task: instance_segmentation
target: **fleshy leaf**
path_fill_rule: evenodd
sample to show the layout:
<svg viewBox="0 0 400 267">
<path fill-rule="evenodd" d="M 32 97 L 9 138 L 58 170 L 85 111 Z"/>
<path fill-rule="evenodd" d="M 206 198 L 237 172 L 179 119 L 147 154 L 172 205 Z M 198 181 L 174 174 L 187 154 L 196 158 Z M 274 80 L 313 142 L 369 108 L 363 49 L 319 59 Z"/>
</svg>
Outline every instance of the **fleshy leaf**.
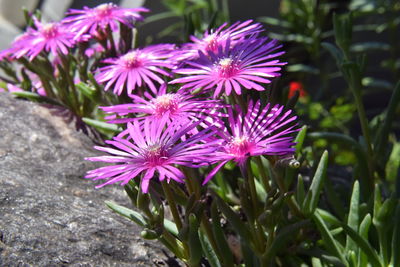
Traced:
<svg viewBox="0 0 400 267">
<path fill-rule="evenodd" d="M 143 227 L 145 227 L 147 223 L 146 222 L 145 218 L 139 213 L 137 212 L 117 204 L 111 201 L 105 201 L 105 203 L 110 209 L 119 214 L 133 221 L 139 225 Z"/>
<path fill-rule="evenodd" d="M 328 153 L 329 152 L 325 151 L 322 156 L 312 181 L 312 183 L 309 190 L 306 195 L 305 200 L 303 204 L 302 209 L 305 214 L 309 215 L 313 214 L 316 208 L 319 201 L 320 194 L 322 190 L 324 181 L 326 176 L 327 167 L 328 159 Z"/>
</svg>

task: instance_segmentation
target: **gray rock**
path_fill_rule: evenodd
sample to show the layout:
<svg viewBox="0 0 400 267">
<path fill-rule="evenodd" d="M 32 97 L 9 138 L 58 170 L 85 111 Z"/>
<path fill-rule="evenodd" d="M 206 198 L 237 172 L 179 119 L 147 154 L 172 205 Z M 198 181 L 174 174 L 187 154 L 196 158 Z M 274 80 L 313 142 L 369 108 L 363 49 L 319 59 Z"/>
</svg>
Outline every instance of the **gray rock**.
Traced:
<svg viewBox="0 0 400 267">
<path fill-rule="evenodd" d="M 111 212 L 104 205 L 104 200 L 112 200 L 123 205 L 129 205 L 122 186 L 114 185 L 99 189 L 94 188 L 96 183 L 82 178 L 87 170 L 96 168 L 94 163 L 84 161 L 83 157 L 95 155 L 91 141 L 84 135 L 67 126 L 60 117 L 52 116 L 48 109 L 37 104 L 15 99 L 7 93 L 0 93 L 0 266 L 133 266 L 168 265 L 167 258 L 157 243 L 142 240 L 139 235 L 140 229 L 133 223 Z"/>
</svg>

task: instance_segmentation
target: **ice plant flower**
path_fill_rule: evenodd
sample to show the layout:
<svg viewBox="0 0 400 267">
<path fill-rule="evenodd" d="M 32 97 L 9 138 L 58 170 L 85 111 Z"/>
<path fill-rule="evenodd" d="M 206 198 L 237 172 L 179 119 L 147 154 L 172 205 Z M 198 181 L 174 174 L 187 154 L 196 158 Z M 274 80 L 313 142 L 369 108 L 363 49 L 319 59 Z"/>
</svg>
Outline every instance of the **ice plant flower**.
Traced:
<svg viewBox="0 0 400 267">
<path fill-rule="evenodd" d="M 108 65 L 99 69 L 99 72 L 96 76 L 96 80 L 100 83 L 106 83 L 105 90 L 107 90 L 112 86 L 114 94 L 121 95 L 125 87 L 129 95 L 136 87 L 140 87 L 145 84 L 156 94 L 157 91 L 153 81 L 163 84 L 164 80 L 158 75 L 171 76 L 168 72 L 162 68 L 168 68 L 170 69 L 174 67 L 173 63 L 168 60 L 169 56 L 175 45 L 163 44 L 161 45 L 156 45 L 148 46 L 142 49 L 134 49 L 123 55 L 118 58 L 113 58 L 102 61 Z"/>
<path fill-rule="evenodd" d="M 165 128 L 157 123 L 146 121 L 141 128 L 138 122 L 128 123 L 127 125 L 130 137 L 129 140 L 123 138 L 115 137 L 111 140 L 105 142 L 113 147 L 105 147 L 95 146 L 97 150 L 103 151 L 110 154 L 106 156 L 90 157 L 85 159 L 91 161 L 97 161 L 111 163 L 115 164 L 89 171 L 85 177 L 95 180 L 103 179 L 107 181 L 96 188 L 120 182 L 122 186 L 140 174 L 143 174 L 141 180 L 141 188 L 142 192 L 147 193 L 149 189 L 149 182 L 157 172 L 160 181 L 167 179 L 168 183 L 171 179 L 183 183 L 184 175 L 175 165 L 181 165 L 196 168 L 208 163 L 208 156 L 216 150 L 215 142 L 204 143 L 202 140 L 214 134 L 214 127 L 207 128 L 188 138 L 183 141 L 181 137 L 198 125 L 198 123 L 182 127 L 180 124 L 170 124 Z"/>
<path fill-rule="evenodd" d="M 156 95 L 153 95 L 148 92 L 145 92 L 143 98 L 135 95 L 130 95 L 133 101 L 131 104 L 124 104 L 105 107 L 99 107 L 106 113 L 111 114 L 115 114 L 119 116 L 134 115 L 134 117 L 118 118 L 114 116 L 107 117 L 109 123 L 124 123 L 136 121 L 142 122 L 145 120 L 156 121 L 160 123 L 165 120 L 167 124 L 173 123 L 179 123 L 182 125 L 186 125 L 199 120 L 205 116 L 225 116 L 225 114 L 219 111 L 224 107 L 219 100 L 208 100 L 200 98 L 181 90 L 175 93 L 171 92 L 167 92 L 167 87 L 164 83 L 159 89 Z"/>
<path fill-rule="evenodd" d="M 140 21 L 144 18 L 138 12 L 148 12 L 149 10 L 143 7 L 135 8 L 122 8 L 112 3 L 105 3 L 93 8 L 84 7 L 83 10 L 71 9 L 67 12 L 67 17 L 63 21 L 63 23 L 67 24 L 71 30 L 76 32 L 78 36 L 87 33 L 93 36 L 97 34 L 99 30 L 104 31 L 108 26 L 113 32 L 118 30 L 118 24 L 121 23 L 132 28 L 135 21 Z"/>
<path fill-rule="evenodd" d="M 69 53 L 68 48 L 73 47 L 75 43 L 74 38 L 75 38 L 75 34 L 66 29 L 62 24 L 54 22 L 52 23 L 42 23 L 36 19 L 34 19 L 34 24 L 36 29 L 32 28 L 28 28 L 27 32 L 22 35 L 14 41 L 10 50 L 14 55 L 15 58 L 20 58 L 25 55 L 29 57 L 29 60 L 32 60 L 39 54 L 43 51 L 50 52 L 54 55 L 63 54 L 65 55 Z"/>
<path fill-rule="evenodd" d="M 226 28 L 227 23 L 225 23 L 219 27 L 214 31 L 209 31 L 205 32 L 202 38 L 198 38 L 194 36 L 189 37 L 193 43 L 188 43 L 183 45 L 182 50 L 183 51 L 178 57 L 180 60 L 185 59 L 194 59 L 199 57 L 199 51 L 206 53 L 209 51 L 216 53 L 218 52 L 218 47 L 226 43 L 229 38 L 232 46 L 241 41 L 245 38 L 250 36 L 255 35 L 262 31 L 262 27 L 260 23 L 255 23 L 254 24 L 252 20 L 248 20 L 244 22 L 237 22 Z"/>
<path fill-rule="evenodd" d="M 231 47 L 229 38 L 224 45 L 218 47 L 218 52 L 209 51 L 205 54 L 201 52 L 198 60 L 187 62 L 188 67 L 180 68 L 174 71 L 185 76 L 174 80 L 169 83 L 173 84 L 178 83 L 183 83 L 182 89 L 196 89 L 201 88 L 205 91 L 214 90 L 214 98 L 219 96 L 223 90 L 229 96 L 233 90 L 237 95 L 241 94 L 242 87 L 262 91 L 266 89 L 259 83 L 271 83 L 270 78 L 281 75 L 277 72 L 281 70 L 281 66 L 287 64 L 276 59 L 285 52 L 276 52 L 280 47 L 275 40 L 267 41 L 267 38 L 260 38 L 252 37 L 236 44 L 235 46 Z"/>
<path fill-rule="evenodd" d="M 294 154 L 294 137 L 290 135 L 298 130 L 294 122 L 297 117 L 292 115 L 292 110 L 285 111 L 283 106 L 277 105 L 273 106 L 268 104 L 262 109 L 259 100 L 254 104 L 250 100 L 246 115 L 237 107 L 238 112 L 235 116 L 231 108 L 228 112 L 228 127 L 219 130 L 218 135 L 222 138 L 220 149 L 212 156 L 215 161 L 219 163 L 204 180 L 203 184 L 207 183 L 217 172 L 223 166 L 229 161 L 234 160 L 241 168 L 246 164 L 246 160 L 250 157 L 264 155 L 275 155 L 288 157 Z"/>
</svg>

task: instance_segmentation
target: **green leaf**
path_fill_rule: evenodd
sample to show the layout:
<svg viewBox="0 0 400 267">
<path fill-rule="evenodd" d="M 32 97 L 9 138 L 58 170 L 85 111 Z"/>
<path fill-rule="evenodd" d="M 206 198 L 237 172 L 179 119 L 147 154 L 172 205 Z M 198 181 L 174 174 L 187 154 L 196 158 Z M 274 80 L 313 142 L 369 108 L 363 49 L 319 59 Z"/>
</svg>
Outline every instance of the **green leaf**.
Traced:
<svg viewBox="0 0 400 267">
<path fill-rule="evenodd" d="M 368 241 L 361 236 L 349 226 L 343 223 L 342 226 L 345 231 L 353 240 L 366 255 L 368 255 L 368 259 L 372 266 L 383 266 L 379 257 L 377 253 L 368 242 Z"/>
<path fill-rule="evenodd" d="M 374 214 L 373 223 L 374 223 L 376 227 L 385 227 L 387 224 L 390 218 L 388 217 L 392 216 L 393 212 L 393 210 L 395 207 L 397 200 L 393 198 L 388 198 L 390 199 L 386 199 L 381 206 L 377 214 Z"/>
<path fill-rule="evenodd" d="M 347 222 L 348 226 L 352 228 L 353 230 L 357 232 L 358 231 L 359 219 L 359 215 L 360 193 L 360 189 L 359 182 L 355 181 L 353 188 L 353 190 L 350 202 L 350 208 Z M 350 250 L 354 251 L 358 250 L 356 245 L 349 236 L 347 236 L 346 241 L 346 252 L 349 252 Z"/>
<path fill-rule="evenodd" d="M 294 142 L 296 143 L 295 148 L 295 157 L 298 157 L 302 149 L 302 148 L 307 131 L 307 127 L 305 124 L 298 133 L 296 137 Z M 284 179 L 286 186 L 290 186 L 295 176 L 298 172 L 296 168 L 286 168 L 285 171 L 285 179 Z M 300 167 L 300 163 L 296 161 L 296 162 Z M 302 202 L 297 202 L 299 203 L 303 203 L 303 199 Z"/>
<path fill-rule="evenodd" d="M 139 190 L 137 186 L 133 180 L 130 180 L 124 187 L 125 190 L 133 205 L 136 205 L 136 201 Z"/>
<path fill-rule="evenodd" d="M 42 103 L 47 103 L 55 105 L 62 106 L 62 104 L 51 98 L 44 96 L 42 96 L 38 94 L 33 92 L 23 91 L 18 91 L 16 92 L 12 92 L 12 94 L 18 97 L 29 99 L 29 100 Z"/>
<path fill-rule="evenodd" d="M 273 39 L 277 39 L 281 41 L 285 41 L 296 42 L 309 45 L 313 43 L 313 39 L 310 37 L 305 35 L 299 34 L 284 34 L 270 33 L 269 36 Z"/>
<path fill-rule="evenodd" d="M 311 261 L 312 265 L 312 267 L 323 267 L 321 260 L 317 258 L 312 257 Z"/>
<path fill-rule="evenodd" d="M 221 267 L 221 265 L 216 254 L 211 245 L 209 241 L 205 235 L 200 231 L 199 232 L 199 236 L 202 249 L 211 267 Z M 233 265 L 234 264 L 230 265 L 233 266 Z"/>
<path fill-rule="evenodd" d="M 86 117 L 82 118 L 83 121 L 90 126 L 91 126 L 103 133 L 109 134 L 110 133 L 116 133 L 119 131 L 119 127 L 117 125 L 108 123 L 102 121 L 96 120 L 89 118 Z"/>
<path fill-rule="evenodd" d="M 78 90 L 85 96 L 93 101 L 97 102 L 99 95 L 98 90 L 95 89 L 97 88 L 94 88 L 82 82 L 75 84 L 75 85 Z"/>
<path fill-rule="evenodd" d="M 320 73 L 319 69 L 313 66 L 302 64 L 294 64 L 289 66 L 285 69 L 289 72 L 302 72 L 316 75 L 320 74 Z"/>
<path fill-rule="evenodd" d="M 375 218 L 378 214 L 382 204 L 381 195 L 380 189 L 378 185 L 375 186 L 374 195 L 374 201 L 373 214 L 373 218 Z"/>
<path fill-rule="evenodd" d="M 365 42 L 363 43 L 358 43 L 351 45 L 350 50 L 352 52 L 364 53 L 369 51 L 372 50 L 389 51 L 390 49 L 390 45 L 386 43 L 380 42 Z"/>
<path fill-rule="evenodd" d="M 189 217 L 189 241 L 188 239 L 190 254 L 189 265 L 192 266 L 198 266 L 200 262 L 202 255 L 202 250 L 198 248 L 201 248 L 201 245 L 198 233 L 199 227 L 199 222 L 194 214 L 190 214 Z"/>
<path fill-rule="evenodd" d="M 277 252 L 281 250 L 283 247 L 287 247 L 287 243 L 292 240 L 293 240 L 293 237 L 297 234 L 299 230 L 310 223 L 310 221 L 308 220 L 303 220 L 296 223 L 283 227 L 276 236 L 268 250 L 266 252 L 267 255 L 266 258 L 270 259 L 270 260 L 274 258 Z"/>
<path fill-rule="evenodd" d="M 312 218 L 321 234 L 321 237 L 323 241 L 326 248 L 334 255 L 340 259 L 342 263 L 347 264 L 347 261 L 344 256 L 343 249 L 344 248 L 341 248 L 339 243 L 335 240 L 324 221 L 320 215 L 318 209 L 312 216 Z"/>
<path fill-rule="evenodd" d="M 264 23 L 275 26 L 279 26 L 282 27 L 287 28 L 291 27 L 291 24 L 289 22 L 272 17 L 264 16 L 257 19 L 257 20 Z"/>
<path fill-rule="evenodd" d="M 385 120 L 384 121 L 381 127 L 378 131 L 378 132 L 377 136 L 375 140 L 375 144 L 376 150 L 378 154 L 377 155 L 383 154 L 385 151 L 388 141 L 388 137 L 392 123 L 396 116 L 396 109 L 400 102 L 400 81 L 398 81 L 395 87 L 390 100 L 386 114 Z"/>
<path fill-rule="evenodd" d="M 362 85 L 366 87 L 370 87 L 382 89 L 386 89 L 390 90 L 393 88 L 393 84 L 391 82 L 384 80 L 371 77 L 364 77 L 362 80 Z"/>
<path fill-rule="evenodd" d="M 254 179 L 256 189 L 257 197 L 260 201 L 264 202 L 267 197 L 267 194 L 263 186 L 258 180 L 259 179 Z"/>
<path fill-rule="evenodd" d="M 172 234 L 176 236 L 178 236 L 178 232 L 179 233 L 175 223 L 165 218 L 164 218 L 163 222 L 164 228 Z"/>
<path fill-rule="evenodd" d="M 307 133 L 307 125 L 304 125 L 298 133 L 296 137 L 294 142 L 296 143 L 295 147 L 296 153 L 296 157 L 299 154 L 303 146 L 304 141 Z"/>
<path fill-rule="evenodd" d="M 329 152 L 325 151 L 322 156 L 312 181 L 312 183 L 309 190 L 306 195 L 305 200 L 303 203 L 302 207 L 302 211 L 307 215 L 309 215 L 313 214 L 316 208 L 319 201 L 320 194 L 322 190 L 324 181 L 326 177 L 327 166 L 328 160 L 328 153 Z"/>
<path fill-rule="evenodd" d="M 153 15 L 146 17 L 145 23 L 147 24 L 153 22 L 164 19 L 175 17 L 178 15 L 173 12 L 169 11 L 165 12 L 164 12 Z"/>
<path fill-rule="evenodd" d="M 338 196 L 338 192 L 337 192 L 329 179 L 328 178 L 325 182 L 325 195 L 335 214 L 341 219 L 345 217 L 345 213 L 346 213 L 344 206 L 345 206 L 343 200 Z"/>
<path fill-rule="evenodd" d="M 324 48 L 332 55 L 335 60 L 337 64 L 337 66 L 340 66 L 342 64 L 343 60 L 343 55 L 341 51 L 334 45 L 330 43 L 324 42 L 322 42 L 321 45 Z"/>
<path fill-rule="evenodd" d="M 220 224 L 220 218 L 218 214 L 217 205 L 217 204 L 214 200 L 211 206 L 212 229 L 218 249 L 225 266 L 232 266 L 234 265 L 233 256 L 228 244 L 227 240 L 226 240 L 224 232 L 221 225 Z"/>
<path fill-rule="evenodd" d="M 337 143 L 347 148 L 351 148 L 357 156 L 358 162 L 360 166 L 361 177 L 364 177 L 367 185 L 369 183 L 368 179 L 369 175 L 368 170 L 368 166 L 366 154 L 362 146 L 352 138 L 350 136 L 338 133 L 322 132 L 313 132 L 315 133 L 310 133 L 306 136 L 312 140 L 326 139 L 326 140 Z"/>
<path fill-rule="evenodd" d="M 303 179 L 301 175 L 299 173 L 298 178 L 298 180 L 296 190 L 296 199 L 297 203 L 303 203 L 305 198 L 305 192 Z"/>
<path fill-rule="evenodd" d="M 394 230 L 393 235 L 392 242 L 392 246 L 390 266 L 400 266 L 400 218 L 400 206 L 398 200 L 396 209 L 394 222 L 395 222 Z"/>
<path fill-rule="evenodd" d="M 157 238 L 159 238 L 161 234 L 154 230 L 145 228 L 140 234 L 142 238 L 149 240 L 159 239 Z"/>
<path fill-rule="evenodd" d="M 127 208 L 119 205 L 111 201 L 105 201 L 105 204 L 112 210 L 120 215 L 125 217 L 133 221 L 139 225 L 143 227 L 144 227 L 147 225 L 146 220 L 141 214 L 137 212 Z"/>
<path fill-rule="evenodd" d="M 335 38 L 336 44 L 344 51 L 348 51 L 348 49 L 352 39 L 352 15 L 351 13 L 347 13 L 339 15 L 335 13 L 334 12 L 333 19 Z"/>
<path fill-rule="evenodd" d="M 364 218 L 361 223 L 359 228 L 359 232 L 360 236 L 366 240 L 368 240 L 368 234 L 370 226 L 372 222 L 371 215 L 368 213 Z M 368 261 L 368 257 L 363 251 L 359 251 L 358 258 L 358 266 L 360 267 L 367 266 Z"/>
<path fill-rule="evenodd" d="M 317 211 L 318 212 L 320 216 L 324 221 L 324 222 L 328 223 L 332 226 L 337 227 L 339 227 L 341 224 L 340 220 L 339 220 L 333 215 L 327 211 L 326 211 L 322 209 L 317 208 L 316 212 Z"/>
<path fill-rule="evenodd" d="M 217 196 L 215 194 L 216 200 L 216 202 L 220 210 L 226 217 L 228 221 L 239 235 L 247 244 L 251 244 L 252 242 L 251 234 L 246 225 L 236 213 L 222 200 Z"/>
<path fill-rule="evenodd" d="M 250 248 L 249 243 L 241 239 L 240 241 L 242 254 L 244 263 L 244 266 L 259 267 L 259 265 L 255 254 L 252 248 Z"/>
</svg>

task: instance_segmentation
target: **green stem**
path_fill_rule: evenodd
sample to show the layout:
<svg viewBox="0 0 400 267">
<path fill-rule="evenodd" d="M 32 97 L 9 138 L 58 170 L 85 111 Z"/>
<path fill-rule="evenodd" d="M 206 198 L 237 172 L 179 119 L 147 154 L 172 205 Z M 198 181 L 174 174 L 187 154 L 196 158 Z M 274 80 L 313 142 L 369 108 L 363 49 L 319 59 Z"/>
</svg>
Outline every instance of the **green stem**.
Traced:
<svg viewBox="0 0 400 267">
<path fill-rule="evenodd" d="M 190 195 L 195 194 L 196 195 L 196 199 L 199 200 L 201 196 L 200 188 L 199 185 L 198 181 L 193 178 L 193 174 L 192 169 L 186 168 L 184 168 L 183 171 L 186 177 L 186 184 Z M 205 233 L 211 245 L 216 252 L 218 251 L 218 247 L 211 228 L 209 220 L 204 211 L 201 217 L 201 228 Z M 216 253 L 220 261 L 221 261 L 225 260 L 221 258 L 220 253 Z"/>
<path fill-rule="evenodd" d="M 218 249 L 217 243 L 214 237 L 211 226 L 209 220 L 209 219 L 205 213 L 203 213 L 203 215 L 201 219 L 201 229 L 205 232 L 207 237 L 210 242 L 211 245 L 216 253 L 217 257 L 218 257 L 220 262 L 224 262 L 225 259 L 221 257 L 221 253 L 219 251 L 219 247 Z"/>
<path fill-rule="evenodd" d="M 387 266 L 388 258 L 388 250 L 387 246 L 388 242 L 387 241 L 387 237 L 385 229 L 380 226 L 378 228 L 377 226 L 379 242 L 380 251 L 379 249 L 381 256 L 382 254 L 383 264 L 385 266 Z"/>
<path fill-rule="evenodd" d="M 182 227 L 182 223 L 177 207 L 176 203 L 172 195 L 172 193 L 166 181 L 165 180 L 161 182 L 163 190 L 171 211 L 175 223 L 178 229 L 181 229 Z"/>
<path fill-rule="evenodd" d="M 270 187 L 269 181 L 264 165 L 263 165 L 260 157 L 255 157 L 255 161 L 259 170 L 260 176 L 261 174 L 261 179 L 265 189 L 266 189 L 266 192 L 269 192 L 271 189 L 271 185 Z"/>
<path fill-rule="evenodd" d="M 257 249 L 257 255 L 262 255 L 264 250 L 265 245 L 264 235 L 261 225 L 258 221 L 258 217 L 260 212 L 259 206 L 260 207 L 257 194 L 254 180 L 254 176 L 250 167 L 250 160 L 247 160 L 246 165 L 240 168 L 240 169 L 244 178 L 246 191 L 250 194 L 251 201 L 253 206 L 254 215 L 254 221 L 249 221 L 249 225 L 254 238 L 256 243 L 255 245 Z"/>
<path fill-rule="evenodd" d="M 53 91 L 52 92 L 51 86 L 47 79 L 46 80 L 46 76 L 50 76 L 47 73 L 43 72 L 40 68 L 33 64 L 31 62 L 24 58 L 20 58 L 19 61 L 29 70 L 37 74 L 39 77 L 42 83 L 42 84 L 47 96 L 51 98 L 56 98 Z"/>
<path fill-rule="evenodd" d="M 201 195 L 200 188 L 198 181 L 195 177 L 197 176 L 193 173 L 193 169 L 184 167 L 182 170 L 184 174 L 186 177 L 185 182 L 186 182 L 189 193 L 192 194 L 194 193 L 196 195 L 196 199 L 200 199 Z"/>
<path fill-rule="evenodd" d="M 368 124 L 368 122 L 363 102 L 362 103 L 361 88 L 361 81 L 356 81 L 357 85 L 353 87 L 353 94 L 355 98 L 357 108 L 361 125 L 363 134 L 366 142 L 367 144 L 367 151 L 369 155 L 372 155 L 373 151 L 372 149 L 371 140 Z"/>
<path fill-rule="evenodd" d="M 111 55 L 114 56 L 116 55 L 116 48 L 115 43 L 112 32 L 110 26 L 107 26 L 106 29 L 106 33 L 108 38 L 111 45 Z"/>
<path fill-rule="evenodd" d="M 294 215 L 298 217 L 303 218 L 304 216 L 294 199 L 290 197 L 286 197 L 285 200 L 289 207 L 289 208 L 293 214 Z M 281 194 L 283 194 L 287 193 L 287 190 L 285 184 L 283 183 L 282 176 L 278 176 L 275 170 L 272 170 L 272 171 L 275 175 L 275 181 L 278 186 L 279 190 L 280 190 Z"/>
<path fill-rule="evenodd" d="M 173 252 L 173 254 L 183 261 L 186 262 L 189 257 L 185 248 L 184 244 L 180 241 L 176 239 L 173 235 L 166 230 L 164 229 L 162 236 L 159 239 L 169 250 Z"/>
<path fill-rule="evenodd" d="M 250 167 L 250 162 L 249 162 L 247 170 L 247 176 L 248 186 L 250 190 L 252 201 L 252 203 L 256 212 L 255 213 L 256 216 L 260 215 L 259 214 L 259 203 L 256 188 L 254 178 L 255 180 L 255 178 Z"/>
<path fill-rule="evenodd" d="M 349 66 L 348 68 L 342 67 L 342 70 L 352 92 L 354 97 L 357 109 L 363 135 L 366 143 L 367 149 L 367 159 L 368 163 L 369 177 L 372 183 L 374 183 L 374 169 L 373 154 L 372 141 L 370 136 L 369 125 L 364 106 L 362 98 L 361 87 L 362 89 L 361 79 L 360 68 L 358 64 L 354 64 L 354 66 Z M 345 62 L 351 62 L 348 49 L 342 50 L 344 55 Z"/>
<path fill-rule="evenodd" d="M 70 73 L 70 64 L 69 59 L 65 56 L 61 56 L 61 59 L 66 77 L 67 82 L 70 88 L 70 92 L 72 95 L 72 102 L 73 108 L 76 114 L 77 114 L 81 117 L 82 117 L 82 113 L 80 108 L 79 106 L 79 102 L 77 94 L 77 91 L 72 77 Z"/>
<path fill-rule="evenodd" d="M 173 218 L 178 230 L 183 228 L 183 226 L 182 221 L 179 214 L 176 203 L 174 199 L 171 191 L 169 187 L 170 186 L 165 180 L 161 182 L 161 183 L 165 196 L 166 199 L 169 205 Z M 190 257 L 190 251 L 189 247 L 186 242 L 183 242 L 179 241 L 181 244 L 180 248 L 181 247 L 180 251 L 184 252 L 182 253 L 186 255 L 181 259 L 186 262 Z M 171 235 L 168 231 L 164 231 L 165 237 L 168 237 L 176 242 L 178 242 L 178 240 Z"/>
</svg>

